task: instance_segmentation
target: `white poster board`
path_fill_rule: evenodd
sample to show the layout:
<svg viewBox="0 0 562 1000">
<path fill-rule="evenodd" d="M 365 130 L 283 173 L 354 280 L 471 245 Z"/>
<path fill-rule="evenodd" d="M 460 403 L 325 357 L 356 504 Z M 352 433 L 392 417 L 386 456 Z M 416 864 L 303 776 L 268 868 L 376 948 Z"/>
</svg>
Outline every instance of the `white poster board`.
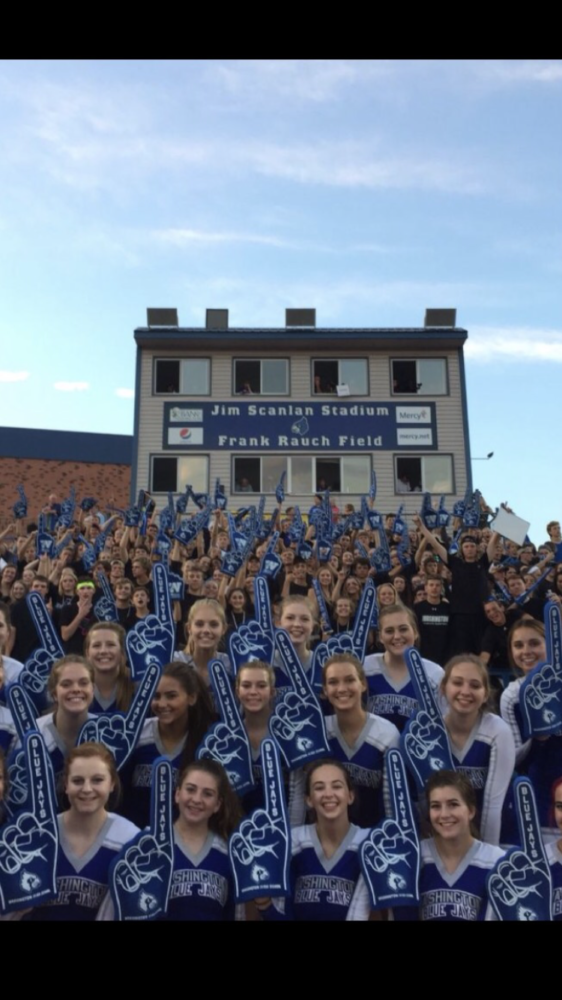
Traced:
<svg viewBox="0 0 562 1000">
<path fill-rule="evenodd" d="M 530 526 L 530 522 L 528 522 L 514 514 L 507 511 L 504 508 L 500 507 L 496 516 L 490 525 L 493 531 L 497 532 L 506 538 L 517 543 L 519 546 L 523 545 Z"/>
</svg>

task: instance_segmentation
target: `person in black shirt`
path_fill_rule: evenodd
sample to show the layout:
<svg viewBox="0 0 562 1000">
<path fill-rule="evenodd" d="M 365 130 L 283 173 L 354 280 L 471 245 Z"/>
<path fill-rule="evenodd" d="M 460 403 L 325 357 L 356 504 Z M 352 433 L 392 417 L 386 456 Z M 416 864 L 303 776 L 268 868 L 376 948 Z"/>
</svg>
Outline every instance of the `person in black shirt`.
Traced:
<svg viewBox="0 0 562 1000">
<path fill-rule="evenodd" d="M 414 605 L 414 611 L 418 620 L 420 638 L 419 649 L 422 657 L 442 665 L 446 662 L 449 639 L 450 606 L 448 602 L 443 600 L 443 584 L 439 577 L 426 578 L 425 587 L 426 599 Z"/>
<path fill-rule="evenodd" d="M 499 537 L 498 533 L 494 533 L 489 540 L 485 554 L 478 556 L 478 540 L 468 532 L 460 540 L 460 555 L 450 555 L 443 544 L 425 526 L 417 514 L 413 520 L 421 533 L 451 571 L 451 638 L 449 656 L 467 652 L 479 654 L 485 622 L 482 606 L 490 591 L 487 572 Z"/>
</svg>

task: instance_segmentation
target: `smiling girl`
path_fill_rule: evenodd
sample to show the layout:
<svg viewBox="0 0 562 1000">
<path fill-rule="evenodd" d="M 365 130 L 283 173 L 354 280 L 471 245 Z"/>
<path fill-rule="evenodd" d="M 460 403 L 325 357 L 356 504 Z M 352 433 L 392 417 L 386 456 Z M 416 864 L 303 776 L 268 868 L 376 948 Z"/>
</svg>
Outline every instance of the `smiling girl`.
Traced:
<svg viewBox="0 0 562 1000">
<path fill-rule="evenodd" d="M 446 665 L 440 689 L 447 702 L 445 722 L 449 737 L 455 768 L 467 777 L 475 792 L 482 837 L 491 844 L 499 844 L 502 808 L 515 765 L 515 747 L 510 729 L 502 719 L 486 710 L 491 695 L 487 669 L 474 654 L 465 654 L 452 658 Z"/>
<path fill-rule="evenodd" d="M 286 630 L 297 655 L 305 671 L 309 673 L 309 680 L 318 691 L 320 688 L 320 682 L 313 679 L 310 675 L 312 663 L 312 654 L 310 648 L 310 641 L 314 626 L 314 620 L 312 608 L 307 598 L 297 595 L 284 598 L 281 604 L 281 610 L 279 622 L 280 627 Z M 280 659 L 276 653 L 273 663 L 275 674 L 275 680 L 276 698 L 281 698 L 283 694 L 292 689 Z"/>
<path fill-rule="evenodd" d="M 84 645 L 85 655 L 94 668 L 94 697 L 90 711 L 94 714 L 119 712 L 127 712 L 134 696 L 134 687 L 127 664 L 125 649 L 125 630 L 116 623 L 98 622 L 92 626 L 86 637 Z"/>
<path fill-rule="evenodd" d="M 474 790 L 466 778 L 457 772 L 443 770 L 432 775 L 426 787 L 431 838 L 421 843 L 420 899 L 420 919 L 424 921 L 478 921 L 492 918 L 486 887 L 487 875 L 504 853 L 500 848 L 476 839 L 476 829 L 474 825 L 477 809 Z"/>
<path fill-rule="evenodd" d="M 224 768 L 217 761 L 206 759 L 188 764 L 179 774 L 175 795 L 175 800 L 179 814 L 174 826 L 174 866 L 166 920 L 174 921 L 196 920 L 201 921 L 233 920 L 235 912 L 234 888 L 226 841 L 241 818 L 238 801 L 230 785 Z"/>
<path fill-rule="evenodd" d="M 364 666 L 368 687 L 367 709 L 372 713 L 387 719 L 401 732 L 409 718 L 418 707 L 417 699 L 404 656 L 406 650 L 415 645 L 419 637 L 416 617 L 410 609 L 402 605 L 393 604 L 382 608 L 379 618 L 379 639 L 385 650 L 384 654 L 378 653 L 367 657 Z M 422 663 L 430 684 L 436 692 L 443 677 L 443 670 L 438 664 L 422 658 Z"/>
<path fill-rule="evenodd" d="M 516 749 L 516 765 L 518 773 L 527 775 L 532 782 L 544 841 L 549 842 L 557 837 L 558 829 L 551 826 L 551 793 L 553 782 L 562 772 L 562 734 L 524 740 L 522 718 L 519 702 L 521 685 L 525 677 L 539 664 L 546 661 L 547 654 L 544 625 L 535 619 L 525 618 L 515 623 L 508 634 L 508 650 L 512 666 L 521 676 L 509 684 L 502 695 L 500 703 L 501 715 L 511 729 Z M 504 814 L 506 826 L 502 831 L 502 842 L 518 843 L 518 834 L 513 819 L 511 796 Z"/>
<path fill-rule="evenodd" d="M 208 669 L 209 662 L 213 659 L 220 659 L 228 673 L 232 676 L 232 668 L 229 657 L 224 653 L 218 651 L 219 644 L 226 631 L 226 621 L 224 609 L 215 599 L 204 598 L 195 602 L 190 609 L 186 625 L 186 631 L 188 639 L 185 649 L 174 654 L 174 660 L 187 664 L 195 671 L 207 690 L 211 691 L 211 684 Z"/>
<path fill-rule="evenodd" d="M 385 811 L 383 800 L 384 761 L 388 748 L 399 746 L 399 732 L 392 723 L 367 712 L 363 706 L 363 698 L 367 688 L 365 673 L 359 660 L 351 654 L 337 653 L 328 658 L 323 667 L 323 693 L 336 713 L 325 719 L 331 755 L 343 765 L 352 777 L 355 787 L 355 800 L 350 808 L 350 817 L 359 827 L 371 827 L 384 817 Z"/>
<path fill-rule="evenodd" d="M 368 832 L 350 823 L 348 810 L 355 798 L 347 771 L 341 762 L 325 759 L 310 765 L 306 773 L 305 795 L 308 808 L 314 811 L 315 824 L 292 828 L 291 893 L 287 900 L 259 899 L 256 904 L 266 919 L 282 919 L 322 921 L 340 921 L 346 919 L 360 876 L 359 849 Z"/>
<path fill-rule="evenodd" d="M 58 816 L 59 840 L 56 875 L 58 897 L 54 902 L 34 909 L 23 918 L 27 921 L 89 921 L 94 920 L 108 890 L 108 876 L 110 863 L 118 852 L 138 833 L 138 828 L 127 820 L 107 810 L 111 795 L 119 795 L 120 784 L 113 755 L 104 745 L 96 743 L 85 743 L 70 751 L 65 763 L 63 776 L 64 790 L 70 808 Z"/>
<path fill-rule="evenodd" d="M 149 823 L 153 761 L 162 754 L 171 762 L 174 771 L 193 761 L 197 747 L 215 718 L 209 696 L 196 671 L 186 664 L 177 661 L 164 666 L 151 706 L 154 717 L 145 720 L 139 740 L 124 773 L 124 782 L 126 803 L 124 813 L 141 828 Z"/>
</svg>

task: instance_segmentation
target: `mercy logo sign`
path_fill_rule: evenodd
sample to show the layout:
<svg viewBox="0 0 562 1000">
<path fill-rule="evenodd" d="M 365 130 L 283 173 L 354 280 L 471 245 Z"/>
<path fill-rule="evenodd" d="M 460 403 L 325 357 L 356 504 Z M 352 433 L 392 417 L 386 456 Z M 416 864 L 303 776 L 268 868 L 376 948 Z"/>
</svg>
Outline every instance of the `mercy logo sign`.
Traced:
<svg viewBox="0 0 562 1000">
<path fill-rule="evenodd" d="M 430 424 L 432 419 L 432 414 L 429 406 L 420 407 L 418 406 L 412 406 L 406 407 L 398 406 L 396 412 L 396 423 L 417 423 Z"/>
</svg>

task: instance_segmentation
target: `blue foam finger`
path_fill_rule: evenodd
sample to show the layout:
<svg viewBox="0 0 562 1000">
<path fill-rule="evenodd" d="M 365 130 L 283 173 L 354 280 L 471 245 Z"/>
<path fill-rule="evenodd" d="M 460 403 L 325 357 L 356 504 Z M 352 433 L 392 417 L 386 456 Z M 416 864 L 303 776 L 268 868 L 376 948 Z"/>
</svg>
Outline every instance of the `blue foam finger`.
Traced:
<svg viewBox="0 0 562 1000">
<path fill-rule="evenodd" d="M 405 651 L 405 659 L 420 707 L 408 722 L 401 736 L 400 747 L 419 790 L 423 791 L 428 778 L 436 771 L 446 769 L 455 770 L 448 735 L 433 690 L 425 672 L 419 653 L 413 647 Z"/>
<path fill-rule="evenodd" d="M 138 834 L 111 862 L 109 870 L 109 886 L 117 921 L 142 921 L 155 920 L 166 915 L 173 871 L 173 835 L 172 812 L 173 774 L 169 760 L 160 756 L 154 762 L 152 770 L 151 795 L 151 819 L 149 829 Z"/>
<path fill-rule="evenodd" d="M 406 773 L 401 755 L 396 749 L 389 749 L 385 763 L 387 770 L 389 791 L 391 798 L 391 815 L 371 830 L 369 835 L 361 846 L 360 855 L 361 868 L 368 888 L 372 909 L 418 905 L 419 898 L 420 846 L 415 826 Z"/>
<path fill-rule="evenodd" d="M 229 677 L 223 664 L 218 660 L 212 660 L 209 665 L 209 673 L 215 697 L 222 721 L 214 724 L 209 730 L 196 752 L 196 759 L 209 758 L 219 761 L 226 770 L 230 783 L 238 794 L 242 795 L 255 787 L 253 771 L 251 748 L 232 689 Z"/>
<path fill-rule="evenodd" d="M 282 504 L 285 498 L 285 494 L 284 485 L 286 477 L 286 471 L 282 472 L 279 482 L 276 487 L 275 491 L 275 495 L 277 503 Z"/>
<path fill-rule="evenodd" d="M 534 668 L 524 679 L 520 687 L 519 700 L 525 738 L 555 735 L 562 729 L 562 616 L 557 602 L 548 602 L 544 608 L 545 635 L 547 651 L 547 660 Z"/>
<path fill-rule="evenodd" d="M 36 729 L 36 712 L 34 704 L 21 684 L 19 680 L 12 683 L 7 690 L 7 701 L 19 739 L 23 743 L 25 737 L 28 732 Z"/>
<path fill-rule="evenodd" d="M 38 636 L 42 647 L 49 652 L 53 659 L 62 657 L 64 653 L 61 643 L 43 598 L 38 592 L 31 592 L 26 597 L 26 603 L 29 610 Z"/>
<path fill-rule="evenodd" d="M 17 487 L 17 491 L 19 495 L 20 499 L 13 505 L 12 510 L 15 518 L 19 520 L 27 517 L 28 503 L 24 488 L 20 483 Z"/>
<path fill-rule="evenodd" d="M 288 767 L 294 769 L 320 757 L 329 756 L 329 748 L 323 714 L 306 673 L 285 630 L 279 629 L 276 635 L 276 645 L 292 690 L 287 690 L 277 703 L 268 723 L 269 731 L 276 741 Z"/>
<path fill-rule="evenodd" d="M 256 810 L 238 826 L 229 841 L 229 854 L 234 876 L 236 901 L 241 902 L 264 896 L 288 896 L 289 890 L 290 830 L 285 804 L 281 766 L 278 751 L 273 740 L 267 737 L 261 743 L 260 754 L 263 765 L 265 808 Z"/>
<path fill-rule="evenodd" d="M 365 658 L 369 631 L 372 626 L 373 621 L 373 617 L 376 612 L 377 605 L 376 600 L 376 589 L 372 579 L 368 579 L 363 589 L 359 606 L 356 613 L 352 635 L 353 648 L 356 656 L 363 662 Z"/>
<path fill-rule="evenodd" d="M 88 742 L 101 742 L 113 753 L 118 771 L 123 768 L 135 748 L 161 675 L 161 669 L 159 663 L 152 663 L 147 668 L 144 675 L 137 688 L 133 700 L 127 713 L 99 714 L 95 718 L 87 720 L 80 731 L 77 744 Z"/>
<path fill-rule="evenodd" d="M 542 840 L 535 798 L 531 784 L 527 778 L 517 778 L 514 783 L 514 795 L 521 847 L 512 848 L 498 862 L 487 878 L 487 887 L 490 901 L 498 919 L 505 921 L 552 921 L 552 885 L 550 871 Z"/>
<path fill-rule="evenodd" d="M 31 731 L 25 737 L 23 754 L 25 758 L 30 796 L 28 804 L 0 829 L 0 909 L 6 913 L 28 908 L 57 898 L 56 869 L 58 846 L 58 829 L 56 815 L 56 803 L 51 763 L 42 737 L 36 731 Z"/>
</svg>

